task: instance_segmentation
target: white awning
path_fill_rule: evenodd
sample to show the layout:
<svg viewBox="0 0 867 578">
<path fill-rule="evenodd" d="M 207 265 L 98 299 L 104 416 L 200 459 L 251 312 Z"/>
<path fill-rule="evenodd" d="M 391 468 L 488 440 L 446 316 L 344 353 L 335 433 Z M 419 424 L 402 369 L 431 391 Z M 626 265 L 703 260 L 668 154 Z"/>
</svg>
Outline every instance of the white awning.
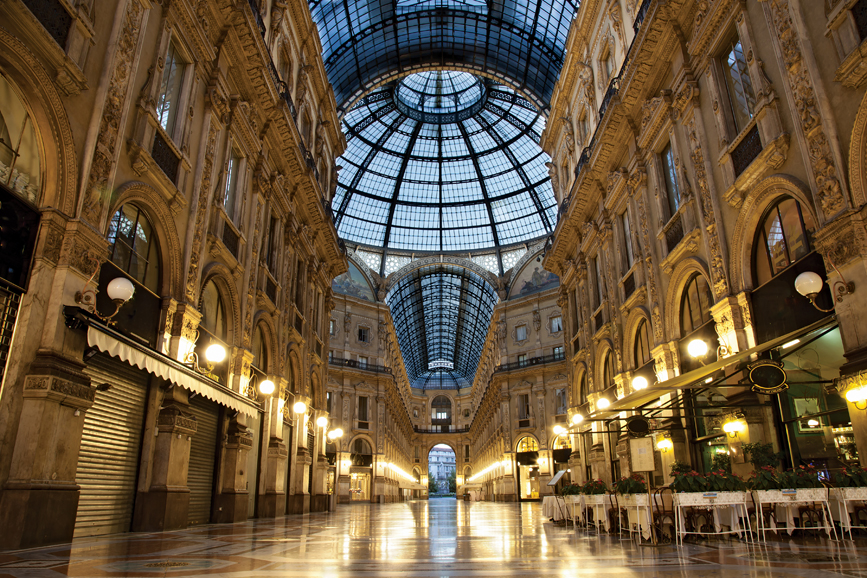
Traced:
<svg viewBox="0 0 867 578">
<path fill-rule="evenodd" d="M 123 342 L 99 328 L 91 325 L 87 331 L 87 344 L 152 374 L 244 414 L 255 417 L 258 413 L 258 406 L 252 401 L 229 389 L 209 383 L 179 363 L 167 357 L 160 359 L 158 353 L 150 351 L 143 347 L 138 348 Z"/>
</svg>

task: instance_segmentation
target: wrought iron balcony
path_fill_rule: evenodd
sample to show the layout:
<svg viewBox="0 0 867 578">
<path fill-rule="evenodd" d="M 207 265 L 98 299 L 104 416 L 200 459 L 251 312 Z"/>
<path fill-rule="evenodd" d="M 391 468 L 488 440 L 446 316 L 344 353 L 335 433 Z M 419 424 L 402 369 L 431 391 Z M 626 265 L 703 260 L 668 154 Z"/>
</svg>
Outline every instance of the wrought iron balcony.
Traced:
<svg viewBox="0 0 867 578">
<path fill-rule="evenodd" d="M 329 364 L 338 367 L 344 367 L 363 370 L 378 373 L 392 374 L 392 369 L 384 366 L 368 363 L 360 362 L 356 360 L 332 357 L 329 361 Z"/>
<path fill-rule="evenodd" d="M 508 371 L 525 368 L 527 367 L 552 363 L 561 361 L 565 359 L 565 353 L 563 352 L 553 354 L 544 356 L 534 357 L 526 360 L 502 364 L 496 369 L 497 372 Z"/>
</svg>

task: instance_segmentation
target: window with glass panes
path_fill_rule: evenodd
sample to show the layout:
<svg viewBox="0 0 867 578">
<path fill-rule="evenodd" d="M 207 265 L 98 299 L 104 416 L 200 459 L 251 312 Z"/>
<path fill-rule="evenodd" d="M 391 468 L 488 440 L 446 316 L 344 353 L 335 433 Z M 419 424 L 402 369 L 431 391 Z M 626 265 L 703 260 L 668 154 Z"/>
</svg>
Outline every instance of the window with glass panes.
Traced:
<svg viewBox="0 0 867 578">
<path fill-rule="evenodd" d="M 595 295 L 594 309 L 599 307 L 602 302 L 602 287 L 603 279 L 601 269 L 601 265 L 599 257 L 592 257 L 592 263 L 593 271 L 595 275 L 594 284 L 594 297 Z"/>
<path fill-rule="evenodd" d="M 623 244 L 624 249 L 623 253 L 626 260 L 626 270 L 630 269 L 634 261 L 633 247 L 631 240 L 631 231 L 628 211 L 624 211 L 620 216 Z"/>
<path fill-rule="evenodd" d="M 669 211 L 669 218 L 673 216 L 677 211 L 681 202 L 674 153 L 670 142 L 661 152 L 662 165 L 664 182 Z"/>
<path fill-rule="evenodd" d="M 562 316 L 557 315 L 551 318 L 550 322 L 551 326 L 551 332 L 556 333 L 562 331 L 563 327 L 562 326 Z"/>
<path fill-rule="evenodd" d="M 518 364 L 522 366 L 526 364 L 527 360 L 527 355 L 525 354 L 518 354 L 517 356 L 517 360 Z"/>
<path fill-rule="evenodd" d="M 158 292 L 160 271 L 157 241 L 152 227 L 146 216 L 136 205 L 126 204 L 121 207 L 110 221 L 108 235 L 108 241 L 112 244 L 111 251 L 111 261 L 136 281 L 154 293 Z"/>
<path fill-rule="evenodd" d="M 755 97 L 749 72 L 740 39 L 736 35 L 722 55 L 720 61 L 723 71 L 729 103 L 738 134 L 745 128 L 754 115 L 755 105 Z"/>
<path fill-rule="evenodd" d="M 562 346 L 555 346 L 552 351 L 553 355 L 556 358 L 565 356 L 564 355 L 564 347 Z"/>
<path fill-rule="evenodd" d="M 584 404 L 587 400 L 588 389 L 587 378 L 587 374 L 585 370 L 581 375 L 579 382 L 579 389 L 578 394 L 579 404 Z"/>
<path fill-rule="evenodd" d="M 646 320 L 641 320 L 636 332 L 634 349 L 635 367 L 637 368 L 641 367 L 651 359 L 650 352 L 650 345 L 648 328 L 648 324 Z"/>
<path fill-rule="evenodd" d="M 266 346 L 266 342 L 261 325 L 256 327 L 253 337 L 252 346 L 252 352 L 254 356 L 252 363 L 253 366 L 263 372 L 267 372 L 268 366 L 268 354 Z"/>
<path fill-rule="evenodd" d="M 567 400 L 566 391 L 563 387 L 559 389 L 555 390 L 555 398 L 556 402 L 555 415 L 562 415 L 566 414 L 567 410 Z"/>
<path fill-rule="evenodd" d="M 518 325 L 516 328 L 516 341 L 523 341 L 527 339 L 527 325 Z"/>
<path fill-rule="evenodd" d="M 528 419 L 530 414 L 530 407 L 529 394 L 519 394 L 518 399 L 518 415 L 519 419 Z"/>
<path fill-rule="evenodd" d="M 762 285 L 791 265 L 811 252 L 810 237 L 816 229 L 815 223 L 811 215 L 803 210 L 799 203 L 790 197 L 786 197 L 772 206 L 766 214 L 757 234 L 758 238 L 754 255 L 754 266 L 757 285 Z"/>
<path fill-rule="evenodd" d="M 209 280 L 203 287 L 201 293 L 199 307 L 202 317 L 198 327 L 199 331 L 199 337 L 195 349 L 202 367 L 206 361 L 205 352 L 208 346 L 214 343 L 218 343 L 228 350 L 228 326 L 226 310 L 218 288 L 213 280 Z M 226 377 L 226 368 L 228 364 L 224 362 L 216 367 L 213 372 L 224 378 Z"/>
<path fill-rule="evenodd" d="M 696 274 L 688 282 L 683 293 L 681 308 L 681 337 L 686 336 L 711 320 L 710 309 L 713 303 L 713 298 L 706 280 L 702 275 Z"/>
<path fill-rule="evenodd" d="M 614 385 L 614 366 L 611 351 L 608 351 L 605 356 L 604 360 L 603 369 L 603 388 L 606 389 Z"/>
<path fill-rule="evenodd" d="M 368 421 L 368 396 L 358 396 L 358 420 L 364 422 Z"/>
<path fill-rule="evenodd" d="M 171 136 L 174 132 L 177 120 L 179 105 L 185 72 L 188 65 L 181 56 L 174 42 L 170 42 L 164 65 L 159 94 L 156 105 L 157 120 L 162 128 Z"/>
<path fill-rule="evenodd" d="M 226 180 L 223 198 L 223 205 L 226 212 L 230 219 L 234 222 L 236 217 L 236 209 L 239 183 L 242 158 L 238 152 L 233 148 L 230 152 L 226 170 Z"/>
</svg>

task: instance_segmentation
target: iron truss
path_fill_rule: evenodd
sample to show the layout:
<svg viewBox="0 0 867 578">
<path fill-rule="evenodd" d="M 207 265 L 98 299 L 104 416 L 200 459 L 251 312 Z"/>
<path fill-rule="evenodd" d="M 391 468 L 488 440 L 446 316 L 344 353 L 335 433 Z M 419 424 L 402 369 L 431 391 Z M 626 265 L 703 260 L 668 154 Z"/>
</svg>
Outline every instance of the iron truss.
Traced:
<svg viewBox="0 0 867 578">
<path fill-rule="evenodd" d="M 408 375 L 413 387 L 424 389 L 459 388 L 471 386 L 480 357 L 494 308 L 498 301 L 496 290 L 475 273 L 457 266 L 438 264 L 420 268 L 400 280 L 386 297 L 394 322 L 400 348 Z"/>
<path fill-rule="evenodd" d="M 565 46 L 570 25 L 581 0 L 341 0 L 308 0 L 311 14 L 318 27 L 328 77 L 334 88 L 338 108 L 344 111 L 356 99 L 384 80 L 431 66 L 480 71 L 507 79 L 515 86 L 535 97 L 538 103 L 548 103 L 564 60 Z"/>
<path fill-rule="evenodd" d="M 545 120 L 531 104 L 507 88 L 488 82 L 466 109 L 443 108 L 447 116 L 424 110 L 427 121 L 405 115 L 395 94 L 405 88 L 399 83 L 391 83 L 366 96 L 343 118 L 348 147 L 339 161 L 342 167 L 332 205 L 337 231 L 344 240 L 392 251 L 410 251 L 431 253 L 473 251 L 509 246 L 551 234 L 556 224 L 556 203 L 545 163 L 551 159 L 537 146 Z M 472 117 L 461 117 L 465 110 L 475 111 Z M 441 73 L 476 78 L 467 73 Z"/>
</svg>

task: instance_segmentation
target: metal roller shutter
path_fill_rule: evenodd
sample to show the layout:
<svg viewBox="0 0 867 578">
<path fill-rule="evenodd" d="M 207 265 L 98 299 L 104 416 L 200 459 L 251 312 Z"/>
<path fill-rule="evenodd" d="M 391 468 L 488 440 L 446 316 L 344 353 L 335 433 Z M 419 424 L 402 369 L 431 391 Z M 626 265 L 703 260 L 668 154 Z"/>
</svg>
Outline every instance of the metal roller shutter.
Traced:
<svg viewBox="0 0 867 578">
<path fill-rule="evenodd" d="M 130 529 L 139 459 L 149 374 L 100 352 L 89 360 L 85 373 L 90 376 L 94 385 L 106 383 L 111 384 L 110 390 L 97 392 L 93 407 L 86 412 L 76 477 L 81 489 L 74 533 L 75 537 L 125 532 Z"/>
<path fill-rule="evenodd" d="M 197 429 L 196 434 L 192 436 L 187 483 L 190 491 L 190 498 L 188 520 L 190 526 L 210 523 L 214 480 L 214 472 L 218 426 L 219 406 L 215 403 L 200 396 L 195 396 L 190 402 L 189 410 L 197 421 Z"/>
</svg>

